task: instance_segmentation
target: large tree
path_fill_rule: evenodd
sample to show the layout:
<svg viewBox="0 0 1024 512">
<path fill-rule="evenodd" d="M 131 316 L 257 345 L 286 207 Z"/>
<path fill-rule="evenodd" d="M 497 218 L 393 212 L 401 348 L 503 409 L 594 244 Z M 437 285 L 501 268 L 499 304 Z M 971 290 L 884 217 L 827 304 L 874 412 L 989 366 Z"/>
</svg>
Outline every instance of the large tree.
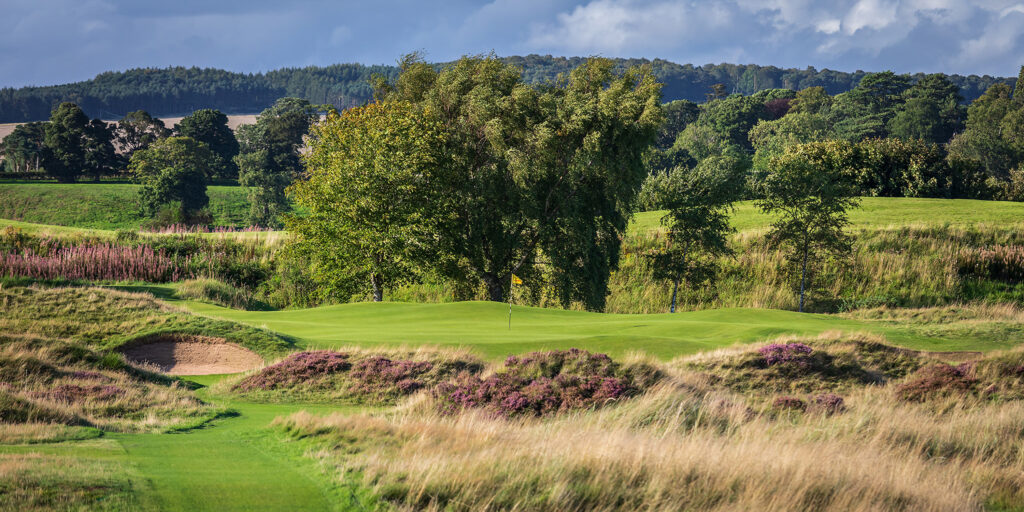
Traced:
<svg viewBox="0 0 1024 512">
<path fill-rule="evenodd" d="M 433 117 L 404 102 L 381 102 L 347 110 L 339 115 L 333 114 L 314 127 L 306 160 L 308 166 L 307 179 L 296 183 L 291 192 L 305 213 L 288 219 L 289 231 L 294 233 L 300 250 L 314 261 L 312 278 L 320 282 L 344 282 L 337 276 L 346 276 L 367 284 L 374 301 L 381 301 L 387 288 L 416 277 L 418 264 L 431 256 L 422 241 L 430 239 L 431 224 L 426 216 L 443 214 L 433 209 L 440 195 L 435 178 L 439 167 L 443 137 L 440 125 Z"/>
<path fill-rule="evenodd" d="M 239 143 L 229 126 L 227 116 L 218 110 L 212 109 L 200 109 L 183 118 L 174 128 L 176 135 L 189 137 L 195 140 L 206 144 L 217 157 L 217 161 L 214 166 L 214 178 L 221 179 L 235 179 L 238 175 L 238 168 L 233 159 L 239 152 Z"/>
<path fill-rule="evenodd" d="M 65 102 L 52 112 L 50 120 L 45 126 L 44 142 L 49 157 L 44 165 L 48 174 L 63 183 L 74 182 L 83 172 L 86 168 L 87 139 L 90 131 L 89 119 L 81 109 L 73 103 Z"/>
<path fill-rule="evenodd" d="M 155 215 L 161 208 L 172 205 L 178 210 L 175 214 L 175 218 L 186 223 L 196 219 L 196 214 L 208 205 L 207 184 L 212 168 L 218 161 L 217 157 L 205 144 L 188 137 L 170 137 L 153 143 L 150 147 L 137 151 L 131 158 L 129 169 L 137 181 L 142 184 L 140 195 L 143 210 L 150 215 Z"/>
<path fill-rule="evenodd" d="M 39 169 L 47 159 L 47 150 L 45 144 L 45 122 L 32 122 L 17 125 L 11 133 L 3 139 L 0 149 L 9 168 L 15 172 L 24 172 L 30 169 Z"/>
<path fill-rule="evenodd" d="M 905 103 L 896 109 L 896 113 L 888 123 L 888 129 L 891 135 L 905 140 L 922 139 L 929 142 L 940 143 L 948 142 L 952 135 L 962 129 L 967 110 L 960 104 L 963 100 L 958 87 L 941 74 L 931 74 L 921 79 L 907 90 L 904 94 Z"/>
<path fill-rule="evenodd" d="M 249 188 L 250 211 L 249 222 L 254 225 L 269 226 L 280 226 L 279 216 L 288 211 L 289 206 L 285 190 L 298 176 L 303 168 L 300 156 L 304 136 L 309 132 L 310 125 L 316 121 L 322 108 L 311 105 L 308 101 L 296 98 L 282 98 L 259 115 L 255 124 L 240 127 L 238 136 L 241 150 L 235 161 L 239 169 L 239 183 Z"/>
<path fill-rule="evenodd" d="M 601 309 L 605 305 L 609 275 L 618 265 L 620 242 L 645 173 L 642 156 L 663 121 L 659 86 L 649 69 L 632 68 L 620 74 L 614 73 L 612 60 L 590 59 L 557 82 L 536 86 L 524 83 L 519 69 L 492 57 L 465 57 L 439 71 L 414 57 L 403 60 L 401 75 L 392 83 L 378 79 L 376 98 L 389 101 L 407 101 L 438 117 L 446 135 L 440 180 L 449 191 L 428 217 L 435 227 L 438 256 L 433 262 L 445 273 L 470 283 L 484 283 L 490 300 L 504 301 L 512 273 L 528 278 L 539 273 L 542 254 L 545 276 L 555 296 L 565 305 L 578 300 L 587 309 Z"/>
<path fill-rule="evenodd" d="M 667 229 L 665 246 L 651 253 L 655 277 L 672 282 L 670 312 L 675 312 L 678 286 L 682 283 L 691 288 L 716 282 L 720 257 L 733 253 L 728 245 L 728 235 L 734 232 L 729 220 L 733 202 L 739 198 L 743 173 L 742 162 L 732 157 L 716 156 L 704 160 L 693 169 L 678 167 L 672 170 L 664 181 L 663 205 L 668 211 L 660 221 Z"/>
<path fill-rule="evenodd" d="M 143 109 L 127 113 L 117 124 L 115 135 L 115 142 L 122 153 L 129 158 L 138 150 L 144 149 L 156 141 L 170 136 L 171 132 L 162 120 L 153 117 Z"/>
<path fill-rule="evenodd" d="M 848 221 L 847 211 L 859 204 L 858 192 L 849 162 L 853 160 L 851 145 L 838 141 L 828 141 L 792 146 L 772 160 L 771 170 L 762 184 L 763 198 L 756 203 L 764 213 L 775 215 L 775 219 L 767 236 L 771 244 L 784 250 L 790 263 L 800 276 L 799 311 L 804 311 L 806 289 L 811 285 L 814 270 L 825 256 L 839 256 L 847 254 L 851 249 L 851 238 L 845 231 Z"/>
</svg>

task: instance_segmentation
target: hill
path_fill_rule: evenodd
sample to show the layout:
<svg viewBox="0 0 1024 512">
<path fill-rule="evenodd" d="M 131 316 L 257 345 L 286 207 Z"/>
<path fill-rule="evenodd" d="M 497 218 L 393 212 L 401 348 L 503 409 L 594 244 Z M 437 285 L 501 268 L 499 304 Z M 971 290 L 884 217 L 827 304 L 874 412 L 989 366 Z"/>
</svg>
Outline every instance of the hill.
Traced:
<svg viewBox="0 0 1024 512">
<path fill-rule="evenodd" d="M 300 97 L 319 104 L 329 103 L 343 108 L 369 101 L 372 92 L 368 82 L 375 73 L 393 78 L 399 70 L 394 66 L 368 66 L 360 64 L 336 64 L 323 67 L 286 68 L 264 73 L 248 74 L 208 68 L 145 68 L 103 73 L 90 80 L 62 85 L 0 89 L 0 123 L 24 122 L 48 119 L 51 109 L 63 101 L 76 102 L 89 116 L 107 119 L 118 119 L 128 112 L 143 109 L 155 115 L 171 117 L 188 113 L 201 108 L 216 108 L 228 113 L 248 114 L 262 111 L 280 97 L 289 96 Z M 649 63 L 659 80 L 664 83 L 663 96 L 664 101 L 683 99 L 703 101 L 712 84 L 723 83 L 729 92 L 751 94 L 760 90 L 775 88 L 802 89 L 822 85 L 830 95 L 844 92 L 856 86 L 866 71 L 845 72 L 809 67 L 805 69 L 786 69 L 770 66 L 726 64 L 680 64 L 660 59 L 616 59 L 619 68 Z M 521 67 L 527 80 L 534 83 L 549 80 L 578 66 L 584 58 L 530 55 L 505 57 L 506 61 Z M 952 75 L 949 79 L 959 87 L 966 101 L 972 101 L 996 81 L 1014 85 L 1014 78 Z"/>
</svg>

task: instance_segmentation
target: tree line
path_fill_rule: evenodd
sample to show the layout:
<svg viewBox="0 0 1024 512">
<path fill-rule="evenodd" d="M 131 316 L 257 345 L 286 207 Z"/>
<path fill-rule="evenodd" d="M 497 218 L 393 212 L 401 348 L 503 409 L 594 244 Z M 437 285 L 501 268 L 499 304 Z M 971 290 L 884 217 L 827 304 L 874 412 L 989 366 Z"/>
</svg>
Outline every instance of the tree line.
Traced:
<svg viewBox="0 0 1024 512">
<path fill-rule="evenodd" d="M 103 73 L 90 80 L 62 85 L 0 89 L 0 122 L 28 122 L 46 119 L 51 111 L 64 102 L 74 102 L 93 118 L 116 119 L 131 111 L 145 110 L 162 117 L 209 108 L 232 113 L 249 113 L 263 111 L 281 97 L 297 97 L 315 104 L 330 104 L 343 109 L 372 99 L 371 76 L 378 75 L 394 78 L 400 69 L 394 66 L 367 66 L 359 64 L 337 64 L 323 67 L 286 68 L 265 73 L 236 73 L 218 69 L 174 67 L 165 69 L 145 68 Z M 683 65 L 660 59 L 615 59 L 612 64 L 617 72 L 640 65 L 649 65 L 654 75 L 663 85 L 662 93 L 665 100 L 684 99 L 695 102 L 705 101 L 709 88 L 718 84 L 723 92 L 750 95 L 763 90 L 780 88 L 798 90 L 820 86 L 831 96 L 851 90 L 868 74 L 862 71 L 844 72 L 829 70 L 780 68 L 772 66 L 723 64 Z M 547 82 L 580 66 L 586 59 L 533 55 L 502 58 L 502 62 L 520 67 L 525 83 L 535 84 Z M 950 75 L 946 78 L 958 87 L 966 101 L 972 101 L 995 83 L 1014 84 L 1013 78 L 970 75 Z M 906 76 L 912 83 L 922 79 L 924 74 Z M 434 64 L 436 70 L 446 64 Z"/>
</svg>

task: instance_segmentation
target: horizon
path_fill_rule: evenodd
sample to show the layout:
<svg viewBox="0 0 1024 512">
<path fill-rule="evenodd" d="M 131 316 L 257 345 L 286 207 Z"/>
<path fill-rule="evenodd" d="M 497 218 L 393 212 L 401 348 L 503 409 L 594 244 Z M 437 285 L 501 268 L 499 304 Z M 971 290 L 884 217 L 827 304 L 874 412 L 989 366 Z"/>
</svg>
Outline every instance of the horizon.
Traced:
<svg viewBox="0 0 1024 512">
<path fill-rule="evenodd" d="M 879 0 L 835 1 L 825 5 L 805 0 L 774 0 L 768 3 L 739 0 L 712 3 L 647 0 L 597 0 L 457 2 L 414 4 L 391 0 L 376 9 L 312 0 L 282 5 L 265 1 L 180 2 L 172 5 L 141 5 L 123 0 L 99 0 L 84 3 L 67 0 L 12 0 L 6 8 L 9 15 L 0 21 L 0 87 L 44 86 L 86 81 L 106 71 L 183 66 L 220 69 L 240 73 L 260 73 L 287 67 L 323 66 L 348 62 L 370 65 L 393 65 L 402 54 L 419 50 L 432 62 L 447 62 L 468 54 L 583 56 L 658 59 L 679 63 L 747 63 L 778 68 L 882 71 L 887 69 L 901 74 L 932 73 L 1005 77 L 1015 75 L 1024 51 L 1024 3 L 1004 0 L 975 5 L 951 0 L 917 0 L 886 2 Z"/>
<path fill-rule="evenodd" d="M 89 77 L 67 82 L 39 84 L 30 84 L 19 86 L 5 86 L 0 83 L 0 89 L 45 88 L 91 81 L 106 73 L 121 74 L 137 70 L 162 70 L 178 68 L 226 71 L 231 73 L 256 75 L 265 74 L 284 69 L 325 68 L 337 65 L 358 65 L 366 67 L 380 66 L 393 67 L 397 66 L 397 61 L 391 64 L 367 63 L 353 61 L 297 66 L 283 66 L 276 68 L 256 71 L 236 70 L 207 66 L 187 65 L 145 66 L 103 70 Z M 692 62 L 683 62 L 657 57 L 607 57 L 612 59 L 654 61 L 660 60 L 683 66 L 692 66 L 696 68 L 725 65 L 771 67 L 787 70 L 804 70 L 810 67 L 819 72 L 830 71 L 845 73 L 874 73 L 890 71 L 903 75 L 931 74 L 940 73 L 947 75 L 989 77 L 1004 79 L 1015 79 L 1017 67 L 1004 74 L 977 74 L 947 73 L 940 71 L 931 71 L 901 72 L 891 69 L 843 69 L 827 67 L 805 66 L 788 67 L 752 62 L 710 62 L 699 64 Z M 498 59 L 535 56 L 559 59 L 585 59 L 589 57 L 578 55 L 559 55 L 530 53 L 519 55 L 497 55 Z M 454 60 L 429 61 L 433 64 L 447 64 Z M 481 54 L 465 54 L 468 56 Z"/>
</svg>

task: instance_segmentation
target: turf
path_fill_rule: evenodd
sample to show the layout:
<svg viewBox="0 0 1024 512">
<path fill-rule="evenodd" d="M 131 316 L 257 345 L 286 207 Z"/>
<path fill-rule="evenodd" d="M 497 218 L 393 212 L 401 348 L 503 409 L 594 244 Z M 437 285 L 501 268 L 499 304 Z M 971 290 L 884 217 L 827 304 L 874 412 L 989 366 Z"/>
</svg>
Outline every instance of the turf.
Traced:
<svg viewBox="0 0 1024 512">
<path fill-rule="evenodd" d="M 302 457 L 305 450 L 301 444 L 289 443 L 267 427 L 274 418 L 302 410 L 318 413 L 335 412 L 337 408 L 280 404 L 256 404 L 216 399 L 217 403 L 232 407 L 239 416 L 220 420 L 210 427 L 180 434 L 128 435 L 111 435 L 125 450 L 127 458 L 149 484 L 140 490 L 140 500 L 147 509 L 171 511 L 294 510 L 341 510 L 350 499 L 340 495 L 334 483 L 324 475 L 312 460 Z M 219 376 L 206 376 L 192 380 L 212 384 Z"/>
<path fill-rule="evenodd" d="M 0 183 L 0 218 L 30 223 L 105 230 L 136 229 L 147 219 L 139 213 L 138 185 L 119 183 L 81 183 L 69 184 L 47 183 Z M 243 226 L 248 209 L 247 191 L 244 187 L 212 186 L 207 189 L 210 200 L 209 209 L 216 225 L 229 226 Z"/>
<path fill-rule="evenodd" d="M 1024 218 L 1024 203 L 1012 202 L 957 199 L 907 198 L 888 198 L 864 197 L 859 208 L 850 211 L 850 220 L 854 228 L 883 228 L 893 226 L 924 225 L 938 226 L 943 225 L 968 225 L 1018 223 Z M 771 217 L 759 211 L 752 201 L 745 201 L 738 204 L 732 219 L 733 226 L 739 231 L 763 229 L 770 225 Z M 661 211 L 636 213 L 631 229 L 637 231 L 647 231 L 660 228 L 660 219 L 667 212 Z"/>
<path fill-rule="evenodd" d="M 804 314 L 789 311 L 739 308 L 708 310 L 667 314 L 609 314 L 514 306 L 510 330 L 508 323 L 508 305 L 488 302 L 469 302 L 430 304 L 402 303 L 357 303 L 285 311 L 240 311 L 198 302 L 177 302 L 194 312 L 271 330 L 295 340 L 298 347 L 333 348 L 348 345 L 372 346 L 387 345 L 430 345 L 468 348 L 491 360 L 522 352 L 576 347 L 617 356 L 638 350 L 662 359 L 738 344 L 754 342 L 786 335 L 815 335 L 827 331 L 870 332 L 884 335 L 893 343 L 912 349 L 946 351 L 984 351 L 1007 348 L 1016 344 L 1010 337 L 979 338 L 971 333 L 954 333 L 947 336 L 912 330 L 895 325 L 851 319 L 832 315 Z"/>
</svg>

